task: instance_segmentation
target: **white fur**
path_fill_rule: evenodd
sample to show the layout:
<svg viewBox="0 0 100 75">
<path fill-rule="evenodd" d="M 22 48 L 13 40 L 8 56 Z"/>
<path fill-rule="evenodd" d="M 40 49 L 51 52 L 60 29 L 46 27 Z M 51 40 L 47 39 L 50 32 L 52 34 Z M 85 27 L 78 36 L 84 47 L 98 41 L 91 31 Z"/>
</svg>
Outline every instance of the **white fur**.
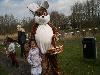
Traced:
<svg viewBox="0 0 100 75">
<path fill-rule="evenodd" d="M 44 54 L 46 53 L 48 49 L 50 49 L 52 45 L 51 44 L 53 33 L 53 31 L 51 27 L 47 24 L 50 20 L 50 15 L 44 16 L 44 18 L 42 18 L 43 14 L 42 16 L 35 16 L 35 22 L 39 24 L 39 25 L 36 31 L 35 38 L 36 41 L 38 46 L 40 49 L 43 55 Z"/>
<path fill-rule="evenodd" d="M 48 49 L 50 49 L 52 45 L 51 44 L 53 33 L 52 28 L 47 24 L 45 25 L 39 25 L 36 32 L 35 37 L 37 44 L 40 49 L 43 55 L 44 54 L 46 53 Z"/>
<path fill-rule="evenodd" d="M 43 14 L 44 18 L 41 17 L 43 16 L 35 16 L 35 22 L 41 25 L 43 25 L 47 24 L 50 20 L 50 15 L 44 16 Z"/>
<path fill-rule="evenodd" d="M 27 7 L 28 9 L 34 12 L 38 10 L 40 8 L 38 4 L 34 3 L 32 4 L 31 4 L 28 6 Z"/>
</svg>

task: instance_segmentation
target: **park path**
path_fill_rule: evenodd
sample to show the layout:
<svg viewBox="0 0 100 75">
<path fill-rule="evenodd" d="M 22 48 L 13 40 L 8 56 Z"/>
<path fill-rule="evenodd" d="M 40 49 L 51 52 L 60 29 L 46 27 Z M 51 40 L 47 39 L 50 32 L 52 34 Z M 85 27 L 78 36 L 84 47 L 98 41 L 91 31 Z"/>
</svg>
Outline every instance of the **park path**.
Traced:
<svg viewBox="0 0 100 75">
<path fill-rule="evenodd" d="M 0 53 L 0 64 L 8 73 L 9 71 L 9 75 L 31 75 L 30 72 L 30 66 L 27 62 L 26 63 L 24 59 L 18 59 L 19 63 L 19 67 L 17 67 L 13 66 L 12 68 L 11 63 L 9 59 L 10 58 L 7 58 L 5 54 L 1 52 Z"/>
</svg>

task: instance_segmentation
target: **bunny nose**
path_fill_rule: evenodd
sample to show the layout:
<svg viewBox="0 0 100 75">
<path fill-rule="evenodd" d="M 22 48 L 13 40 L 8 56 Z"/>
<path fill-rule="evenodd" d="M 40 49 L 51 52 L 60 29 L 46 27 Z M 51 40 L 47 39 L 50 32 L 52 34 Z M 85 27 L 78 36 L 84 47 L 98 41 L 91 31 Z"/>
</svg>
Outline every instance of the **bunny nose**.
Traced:
<svg viewBox="0 0 100 75">
<path fill-rule="evenodd" d="M 44 18 L 44 16 L 41 17 Z"/>
</svg>

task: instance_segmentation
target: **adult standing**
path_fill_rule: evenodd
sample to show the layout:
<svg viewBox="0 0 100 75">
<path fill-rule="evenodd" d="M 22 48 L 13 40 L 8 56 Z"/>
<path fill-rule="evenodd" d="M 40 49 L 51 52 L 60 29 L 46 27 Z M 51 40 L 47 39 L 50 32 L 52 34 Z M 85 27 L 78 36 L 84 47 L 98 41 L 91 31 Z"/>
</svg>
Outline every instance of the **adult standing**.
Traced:
<svg viewBox="0 0 100 75">
<path fill-rule="evenodd" d="M 25 54 L 25 47 L 24 47 L 26 42 L 26 38 L 25 29 L 21 27 L 23 26 L 19 25 L 17 26 L 18 36 L 18 44 L 20 44 L 21 48 L 21 55 L 19 56 L 23 57 Z"/>
</svg>

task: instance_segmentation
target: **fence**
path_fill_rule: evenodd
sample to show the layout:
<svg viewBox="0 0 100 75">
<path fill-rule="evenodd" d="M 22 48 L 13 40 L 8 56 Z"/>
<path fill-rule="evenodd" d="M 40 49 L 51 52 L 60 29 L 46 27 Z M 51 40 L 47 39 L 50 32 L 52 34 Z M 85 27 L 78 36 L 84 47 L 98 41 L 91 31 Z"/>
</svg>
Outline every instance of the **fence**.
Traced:
<svg viewBox="0 0 100 75">
<path fill-rule="evenodd" d="M 96 34 L 100 33 L 100 29 L 98 28 L 91 28 L 93 29 L 88 28 L 90 29 L 85 29 L 81 30 L 83 29 L 79 30 L 74 30 L 76 29 L 72 30 L 68 30 L 67 32 L 62 31 L 60 32 L 61 34 L 59 38 L 62 40 L 65 39 L 70 39 L 68 40 L 75 39 L 76 39 L 84 37 L 95 37 L 96 35 Z M 11 37 L 15 39 L 17 38 L 17 33 L 14 33 L 14 34 L 0 35 L 0 40 L 4 40 L 7 36 Z"/>
<path fill-rule="evenodd" d="M 95 28 L 93 29 L 84 29 L 79 31 L 78 29 L 76 32 L 76 30 L 65 32 L 63 36 L 65 36 L 61 38 L 66 39 L 76 39 L 84 37 L 94 37 L 98 34 L 100 33 L 100 29 Z M 61 34 L 61 36 L 62 36 L 62 35 Z"/>
</svg>

